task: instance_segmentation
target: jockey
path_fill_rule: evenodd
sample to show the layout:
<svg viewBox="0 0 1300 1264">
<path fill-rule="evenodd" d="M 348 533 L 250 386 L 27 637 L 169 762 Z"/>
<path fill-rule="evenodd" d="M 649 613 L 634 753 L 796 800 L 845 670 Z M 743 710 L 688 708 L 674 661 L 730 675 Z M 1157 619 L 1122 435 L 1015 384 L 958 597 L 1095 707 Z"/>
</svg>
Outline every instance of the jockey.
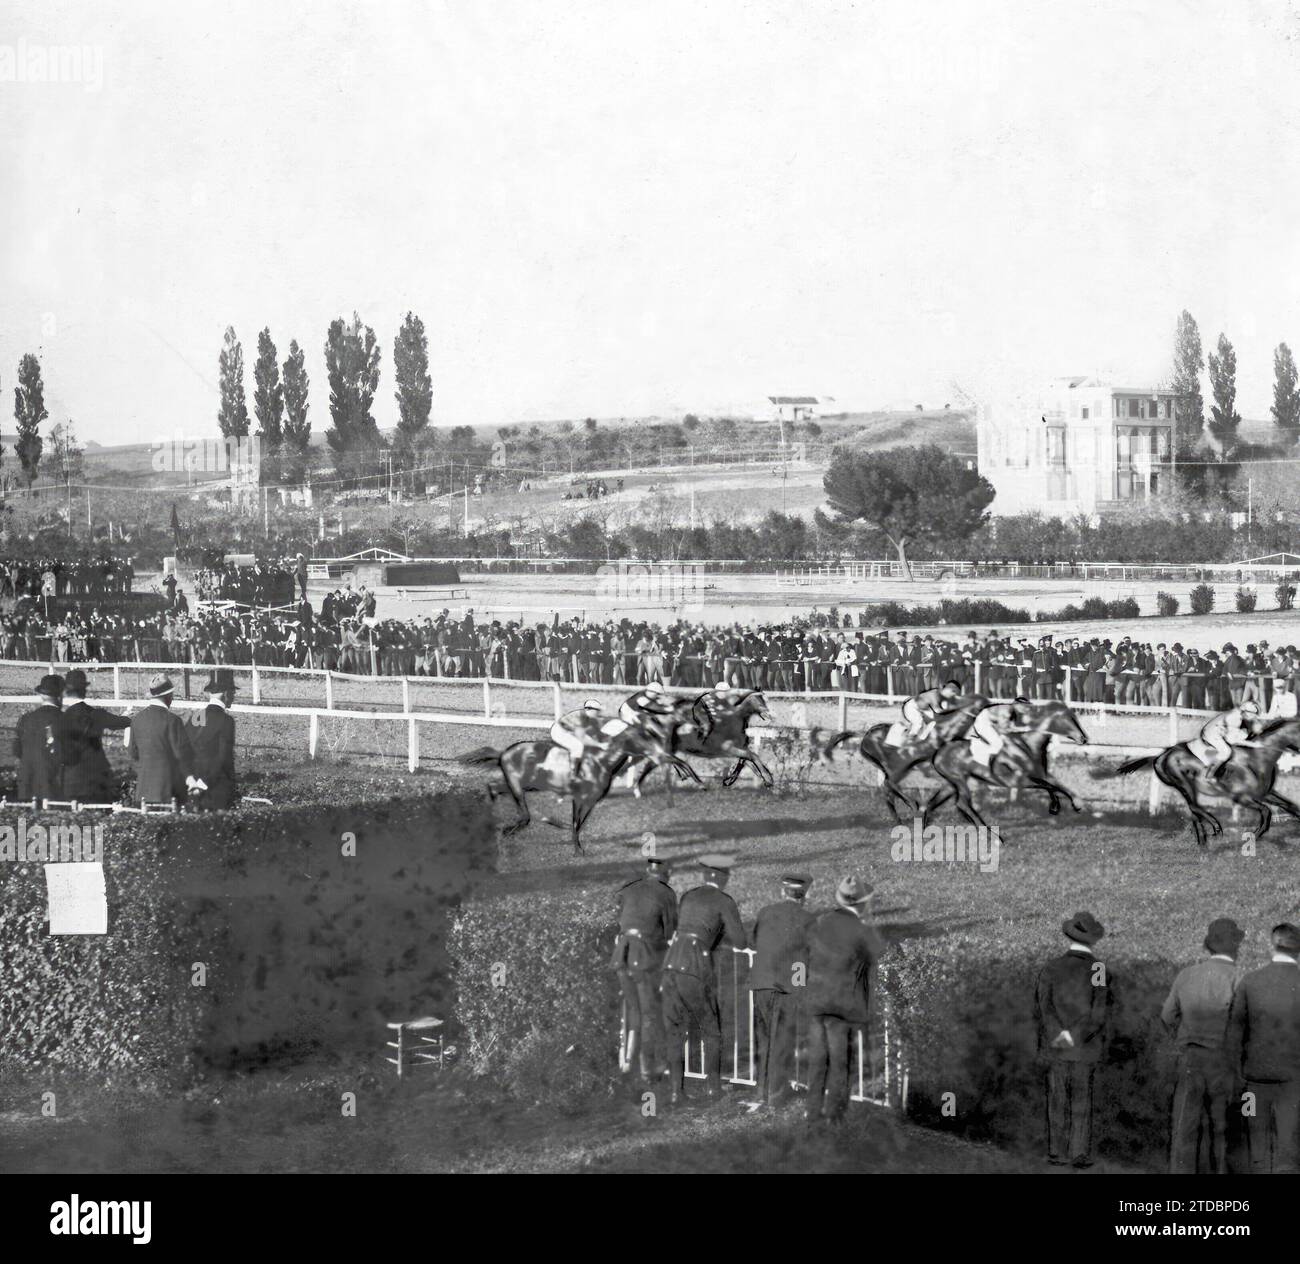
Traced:
<svg viewBox="0 0 1300 1264">
<path fill-rule="evenodd" d="M 1020 723 L 1018 707 L 1031 707 L 1030 699 L 1021 696 L 1008 703 L 997 703 L 985 708 L 977 713 L 970 729 L 970 742 L 972 754 L 983 762 L 991 763 L 992 758 L 1004 747 L 1006 735 L 1031 731 L 1031 726 Z"/>
<path fill-rule="evenodd" d="M 604 718 L 601 702 L 589 698 L 582 707 L 564 714 L 552 724 L 549 734 L 552 741 L 570 755 L 570 785 L 576 785 L 582 758 L 586 751 L 603 749 L 610 735 L 604 731 L 607 725 L 602 722 Z"/>
<path fill-rule="evenodd" d="M 674 714 L 675 702 L 659 681 L 653 681 L 630 696 L 620 707 L 619 716 L 630 725 L 640 728 L 648 724 L 653 727 Z"/>
<path fill-rule="evenodd" d="M 961 694 L 961 686 L 956 680 L 948 680 L 941 687 L 925 690 L 908 699 L 902 706 L 902 716 L 908 727 L 906 736 L 910 740 L 919 739 L 929 731 L 938 717 L 955 709 L 953 704 Z"/>
<path fill-rule="evenodd" d="M 729 704 L 731 690 L 726 681 L 720 681 L 715 684 L 714 689 L 700 696 L 697 700 L 695 709 L 697 713 L 703 712 L 703 717 L 707 722 L 707 726 L 702 726 L 704 737 L 712 730 Z"/>
<path fill-rule="evenodd" d="M 1259 707 L 1254 701 L 1243 701 L 1237 706 L 1216 716 L 1203 726 L 1200 733 L 1200 738 L 1214 755 L 1213 761 L 1209 765 L 1215 778 L 1220 776 L 1231 757 L 1233 747 L 1254 745 L 1249 739 L 1259 724 Z"/>
</svg>

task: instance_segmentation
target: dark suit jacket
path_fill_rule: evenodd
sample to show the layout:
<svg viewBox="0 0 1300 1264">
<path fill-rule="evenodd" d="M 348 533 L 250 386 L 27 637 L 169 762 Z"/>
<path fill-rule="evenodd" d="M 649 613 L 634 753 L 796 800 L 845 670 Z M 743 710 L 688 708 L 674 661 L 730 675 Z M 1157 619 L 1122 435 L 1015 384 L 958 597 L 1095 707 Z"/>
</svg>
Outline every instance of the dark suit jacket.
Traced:
<svg viewBox="0 0 1300 1264">
<path fill-rule="evenodd" d="M 1300 1079 L 1300 966 L 1290 963 L 1273 962 L 1249 973 L 1240 981 L 1229 1013 L 1228 1028 L 1228 1047 L 1234 1064 L 1238 1066 L 1244 1079 L 1257 1082 L 1285 1082 Z"/>
<path fill-rule="evenodd" d="M 19 762 L 17 796 L 19 800 L 63 798 L 61 772 L 63 748 L 64 716 L 59 706 L 44 704 L 20 717 L 15 728 L 13 751 Z"/>
<path fill-rule="evenodd" d="M 876 966 L 884 950 L 884 943 L 878 933 L 847 909 L 837 908 L 818 916 L 809 929 L 809 973 L 806 1001 L 807 1012 L 812 1016 L 827 1015 L 836 1016 L 849 1022 L 865 1024 L 869 1020 L 871 996 L 874 987 Z"/>
<path fill-rule="evenodd" d="M 186 777 L 193 774 L 194 757 L 187 726 L 180 716 L 164 706 L 149 704 L 132 718 L 129 751 L 132 760 L 138 764 L 137 801 L 165 803 L 174 798 L 183 803 L 187 797 Z"/>
<path fill-rule="evenodd" d="M 1103 964 L 1091 954 L 1070 951 L 1048 963 L 1039 974 L 1036 987 L 1034 1012 L 1038 1033 L 1038 1050 L 1041 1056 L 1051 1061 L 1095 1063 L 1101 1060 L 1108 1024 L 1111 993 L 1109 968 L 1105 969 L 1104 982 L 1094 984 L 1094 967 Z M 1052 1043 L 1062 1031 L 1068 1031 L 1073 1039 L 1073 1047 L 1053 1048 Z"/>
<path fill-rule="evenodd" d="M 624 884 L 618 892 L 620 934 L 616 942 L 612 963 L 615 967 L 637 970 L 656 969 L 662 966 L 668 942 L 676 929 L 678 920 L 678 904 L 676 895 L 670 885 L 652 876 L 644 876 Z"/>
<path fill-rule="evenodd" d="M 238 798 L 235 780 L 235 720 L 220 704 L 210 703 L 201 711 L 195 712 L 189 720 L 189 734 L 194 756 L 194 774 L 205 782 L 208 788 L 199 802 L 204 808 L 221 809 L 232 807 Z"/>
<path fill-rule="evenodd" d="M 801 901 L 786 899 L 759 910 L 750 942 L 755 951 L 749 986 L 754 990 L 770 989 L 782 992 L 792 991 L 793 966 L 798 962 L 804 963 L 806 984 L 808 953 L 808 931 L 814 916 Z"/>
<path fill-rule="evenodd" d="M 725 945 L 740 948 L 748 946 L 737 906 L 731 896 L 707 882 L 688 891 L 680 899 L 677 932 L 666 957 L 665 967 L 702 978 L 712 978 L 714 971 L 712 956 L 717 949 Z"/>
<path fill-rule="evenodd" d="M 90 705 L 83 701 L 76 701 L 64 710 L 65 739 L 62 762 L 62 798 L 84 802 L 109 802 L 116 798 L 114 778 L 111 767 L 103 749 L 102 736 L 105 731 L 126 729 L 131 724 L 130 717 L 112 713 Z"/>
</svg>

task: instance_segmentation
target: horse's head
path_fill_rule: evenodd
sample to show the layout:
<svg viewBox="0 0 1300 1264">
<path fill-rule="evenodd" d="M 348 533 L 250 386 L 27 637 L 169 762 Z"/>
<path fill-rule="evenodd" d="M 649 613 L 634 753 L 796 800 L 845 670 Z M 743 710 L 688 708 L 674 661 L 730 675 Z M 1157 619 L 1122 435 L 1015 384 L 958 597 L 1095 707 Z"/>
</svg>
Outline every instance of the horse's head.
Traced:
<svg viewBox="0 0 1300 1264">
<path fill-rule="evenodd" d="M 1023 718 L 1033 726 L 1031 731 L 1058 736 L 1076 744 L 1086 744 L 1087 736 L 1074 712 L 1061 700 L 1050 700 L 1040 704 L 1018 707 L 1018 716 Z"/>
<path fill-rule="evenodd" d="M 1256 735 L 1255 740 L 1261 745 L 1275 750 L 1290 751 L 1300 751 L 1300 716 L 1266 721 Z"/>
<path fill-rule="evenodd" d="M 742 720 L 747 720 L 752 715 L 770 723 L 774 719 L 767 705 L 764 695 L 761 690 L 751 690 L 742 695 L 735 705 L 735 710 Z"/>
</svg>

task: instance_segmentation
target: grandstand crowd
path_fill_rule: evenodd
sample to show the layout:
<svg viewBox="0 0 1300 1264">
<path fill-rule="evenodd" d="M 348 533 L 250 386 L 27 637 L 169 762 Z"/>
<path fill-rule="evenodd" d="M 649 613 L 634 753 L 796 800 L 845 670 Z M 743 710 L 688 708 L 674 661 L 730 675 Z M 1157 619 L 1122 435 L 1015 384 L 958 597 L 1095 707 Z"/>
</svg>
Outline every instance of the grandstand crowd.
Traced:
<svg viewBox="0 0 1300 1264">
<path fill-rule="evenodd" d="M 950 681 L 994 699 L 1015 697 L 1224 710 L 1250 699 L 1269 709 L 1294 706 L 1300 690 L 1300 650 L 1261 642 L 1215 649 L 1138 641 L 1129 636 L 1084 638 L 971 632 L 957 639 L 852 626 L 849 618 L 815 613 L 776 624 L 715 628 L 680 620 L 666 626 L 627 619 L 526 624 L 453 615 L 448 610 L 417 620 L 376 619 L 376 598 L 363 587 L 327 593 L 317 613 L 305 598 L 281 608 L 255 610 L 206 602 L 191 612 L 183 592 L 169 591 L 167 609 L 141 618 L 79 605 L 59 617 L 46 617 L 37 602 L 0 617 L 0 655 L 9 660 L 60 663 L 83 661 L 307 667 L 362 675 L 499 678 L 633 686 L 658 681 L 670 687 L 707 688 L 722 680 L 733 688 L 796 692 L 839 691 L 906 697 Z"/>
<path fill-rule="evenodd" d="M 130 560 L 107 557 L 92 559 L 24 558 L 0 557 L 0 597 L 20 597 L 105 596 L 131 593 L 135 570 Z"/>
</svg>

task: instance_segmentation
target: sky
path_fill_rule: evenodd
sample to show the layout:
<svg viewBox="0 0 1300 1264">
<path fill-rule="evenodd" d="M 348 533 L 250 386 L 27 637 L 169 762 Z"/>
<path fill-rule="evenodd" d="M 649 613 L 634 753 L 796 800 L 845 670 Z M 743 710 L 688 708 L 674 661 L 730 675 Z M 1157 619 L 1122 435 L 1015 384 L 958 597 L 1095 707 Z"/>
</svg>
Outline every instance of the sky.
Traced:
<svg viewBox="0 0 1300 1264">
<path fill-rule="evenodd" d="M 0 425 L 11 430 L 12 386 L 21 354 L 41 356 L 52 423 L 73 417 L 80 437 L 106 444 L 216 434 L 218 350 L 227 324 L 244 342 L 249 403 L 257 331 L 268 325 L 283 359 L 293 338 L 306 349 L 315 429 L 329 425 L 323 348 L 329 320 L 358 311 L 385 350 L 376 419 L 394 425 L 392 338 L 408 309 L 429 329 L 436 424 L 502 425 L 543 419 L 754 410 L 769 393 L 829 394 L 849 408 L 936 405 L 1070 373 L 1097 373 L 1129 386 L 1168 377 L 1176 315 L 1189 308 L 1209 349 L 1223 330 L 1237 347 L 1240 412 L 1267 418 L 1276 343 L 1300 347 L 1299 18 L 1292 3 L 1090 3 L 798 0 L 432 0 L 353 3 L 0 1 Z"/>
</svg>

